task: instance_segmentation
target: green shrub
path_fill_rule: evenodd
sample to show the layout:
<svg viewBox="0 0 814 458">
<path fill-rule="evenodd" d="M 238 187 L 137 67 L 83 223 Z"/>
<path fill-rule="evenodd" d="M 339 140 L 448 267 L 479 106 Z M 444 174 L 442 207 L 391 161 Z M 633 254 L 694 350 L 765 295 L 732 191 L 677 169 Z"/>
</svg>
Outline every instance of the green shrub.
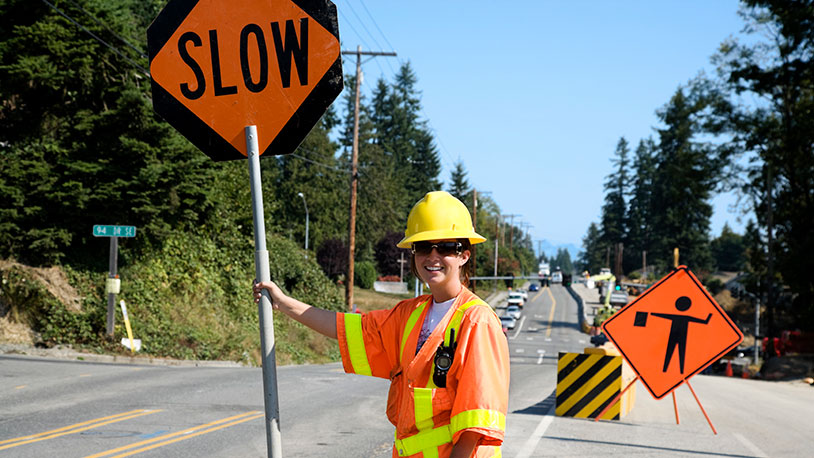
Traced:
<svg viewBox="0 0 814 458">
<path fill-rule="evenodd" d="M 709 292 L 713 295 L 715 295 L 722 291 L 724 287 L 724 285 L 720 279 L 716 278 L 710 278 L 705 282 L 705 286 Z"/>
<path fill-rule="evenodd" d="M 378 276 L 376 269 L 373 263 L 369 261 L 360 261 L 355 266 L 355 281 L 361 288 L 372 289 Z"/>
<path fill-rule="evenodd" d="M 134 337 L 143 340 L 142 354 L 185 359 L 217 359 L 259 363 L 261 359 L 258 309 L 252 298 L 251 288 L 255 273 L 253 239 L 237 229 L 214 234 L 182 232 L 173 233 L 158 247 L 119 266 L 121 292 L 115 299 L 126 301 Z M 0 308 L 38 332 L 46 344 L 72 344 L 80 347 L 121 352 L 126 351 L 116 342 L 126 335 L 120 308 L 116 307 L 114 340 L 105 337 L 107 298 L 104 289 L 106 273 L 83 271 L 65 266 L 70 283 L 84 299 L 81 312 L 71 312 L 37 280 L 20 268 L 0 269 L 1 282 Z M 315 260 L 305 258 L 299 246 L 288 240 L 269 234 L 267 240 L 271 278 L 288 294 L 307 303 L 334 311 L 344 311 L 343 293 L 324 274 Z M 325 339 L 279 313 L 274 313 L 273 319 L 278 363 L 325 362 L 339 358 L 335 341 Z"/>
</svg>

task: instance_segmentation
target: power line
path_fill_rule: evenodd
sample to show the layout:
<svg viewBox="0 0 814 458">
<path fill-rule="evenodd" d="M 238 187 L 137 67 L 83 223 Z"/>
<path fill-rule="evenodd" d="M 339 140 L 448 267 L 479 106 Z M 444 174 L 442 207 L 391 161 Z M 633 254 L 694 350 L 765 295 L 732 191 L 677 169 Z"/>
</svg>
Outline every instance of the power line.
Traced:
<svg viewBox="0 0 814 458">
<path fill-rule="evenodd" d="M 103 44 L 132 65 L 140 70 L 145 76 L 150 77 L 149 71 L 125 55 L 120 51 L 99 37 L 52 4 L 46 0 L 41 0 L 47 5 L 53 9 L 59 14 L 77 26 L 86 33 L 90 35 L 99 42 Z"/>
<path fill-rule="evenodd" d="M 388 46 L 389 46 L 391 50 L 394 49 L 394 48 L 385 35 L 369 11 L 364 2 L 364 0 L 360 0 L 360 2 L 377 29 L 380 33 Z"/>
<path fill-rule="evenodd" d="M 99 25 L 103 27 L 107 30 L 114 36 L 123 42 L 136 52 L 143 58 L 147 59 L 148 57 L 145 53 L 122 37 L 117 34 L 105 24 L 100 21 L 94 16 L 80 5 L 73 0 L 68 1 L 78 8 L 95 22 Z"/>
<path fill-rule="evenodd" d="M 360 0 L 360 2 L 376 28 L 377 29 L 387 45 L 389 46 L 390 50 L 393 50 L 394 48 L 385 35 L 379 26 L 377 22 L 368 9 L 364 1 L 365 0 Z M 386 62 L 391 71 L 394 76 L 396 73 L 392 67 L 388 59 Z"/>
<path fill-rule="evenodd" d="M 313 160 L 303 156 L 301 156 L 295 153 L 291 153 L 289 156 L 308 162 L 321 167 L 329 169 L 333 171 L 348 174 L 350 173 L 350 170 L 345 170 L 338 167 L 325 164 Z"/>
<path fill-rule="evenodd" d="M 364 46 L 369 49 L 371 48 L 364 38 L 356 29 L 353 24 L 342 11 L 343 10 L 338 9 L 339 14 L 350 27 L 357 36 Z"/>
<path fill-rule="evenodd" d="M 365 24 L 359 16 L 355 11 L 355 10 L 350 2 L 345 2 L 350 9 L 353 15 L 354 15 L 370 38 L 371 38 L 376 45 L 377 48 L 382 49 L 382 47 L 371 33 Z"/>
</svg>

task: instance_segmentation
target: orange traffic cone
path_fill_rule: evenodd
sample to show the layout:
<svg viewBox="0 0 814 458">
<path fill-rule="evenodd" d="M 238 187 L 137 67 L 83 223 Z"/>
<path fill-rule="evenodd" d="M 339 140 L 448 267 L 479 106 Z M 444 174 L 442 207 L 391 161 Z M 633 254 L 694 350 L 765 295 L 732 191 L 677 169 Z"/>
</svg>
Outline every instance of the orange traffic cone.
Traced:
<svg viewBox="0 0 814 458">
<path fill-rule="evenodd" d="M 725 376 L 730 377 L 734 376 L 733 375 L 733 371 L 732 368 L 731 361 L 729 361 L 728 360 L 727 365 L 725 372 Z"/>
</svg>

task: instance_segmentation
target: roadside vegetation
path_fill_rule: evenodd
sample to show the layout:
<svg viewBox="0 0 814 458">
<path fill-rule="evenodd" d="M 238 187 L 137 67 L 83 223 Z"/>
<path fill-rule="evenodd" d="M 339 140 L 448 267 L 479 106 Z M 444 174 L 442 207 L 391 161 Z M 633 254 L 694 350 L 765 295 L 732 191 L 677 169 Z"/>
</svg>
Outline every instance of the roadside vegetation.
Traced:
<svg viewBox="0 0 814 458">
<path fill-rule="evenodd" d="M 605 196 L 599 222 L 591 223 L 584 237 L 578 267 L 595 275 L 603 266 L 611 269 L 618 278 L 641 278 L 644 283 L 655 281 L 673 268 L 673 248 L 679 248 L 679 263 L 690 267 L 714 295 L 726 286 L 714 273 L 719 272 L 743 273 L 727 285 L 744 307 L 754 309 L 755 298 L 765 307 L 761 334 L 777 337 L 784 328 L 814 332 L 814 240 L 811 236 L 814 225 L 814 93 L 811 89 L 814 78 L 814 27 L 810 21 L 814 7 L 811 1 L 791 2 L 744 0 L 740 11 L 747 25 L 740 35 L 724 41 L 710 59 L 716 65 L 716 75 L 701 74 L 677 88 L 672 97 L 657 112 L 661 124 L 654 127 L 654 136 L 632 142 L 620 137 L 605 183 Z M 734 191 L 739 199 L 740 217 L 748 220 L 743 235 L 725 226 L 719 235 L 710 233 L 711 200 L 720 191 Z M 753 327 L 753 319 L 739 322 L 742 327 Z"/>
<path fill-rule="evenodd" d="M 153 112 L 146 54 L 146 29 L 166 2 L 162 0 L 90 0 L 54 3 L 0 0 L 0 20 L 10 26 L 0 29 L 0 169 L 0 325 L 0 340 L 27 335 L 40 346 L 68 344 L 99 352 L 123 352 L 117 341 L 123 334 L 121 315 L 116 318 L 115 340 L 104 335 L 107 299 L 103 290 L 108 268 L 108 239 L 91 236 L 93 224 L 136 226 L 136 238 L 119 238 L 118 273 L 123 284 L 117 299 L 126 301 L 135 334 L 148 355 L 195 359 L 226 359 L 255 363 L 259 360 L 259 326 L 250 288 L 254 275 L 251 199 L 245 162 L 214 163 Z M 291 156 L 262 158 L 263 196 L 272 279 L 295 297 L 332 310 L 347 310 L 343 300 L 348 262 L 349 182 L 355 77 L 347 75 L 344 92 Z M 359 170 L 354 278 L 361 308 L 390 305 L 390 298 L 361 302 L 378 277 L 399 278 L 402 253 L 394 244 L 402 237 L 410 207 L 428 191 L 448 189 L 474 210 L 474 189 L 467 183 L 465 165 L 459 161 L 447 187 L 440 176 L 441 160 L 428 120 L 423 118 L 419 81 L 409 62 L 402 63 L 391 81 L 378 80 L 361 99 L 359 137 Z M 489 197 L 478 199 L 477 232 L 500 243 L 499 274 L 534 272 L 536 264 L 529 236 L 519 228 L 501 220 L 502 209 Z M 338 357 L 336 345 L 280 315 L 274 318 L 278 360 L 282 364 L 332 360 Z M 65 290 L 73 290 L 72 300 L 53 293 L 38 276 L 49 268 L 58 271 Z M 494 263 L 494 244 L 477 249 L 478 275 L 491 274 Z M 309 214 L 309 251 L 305 252 L 306 201 Z"/>
</svg>

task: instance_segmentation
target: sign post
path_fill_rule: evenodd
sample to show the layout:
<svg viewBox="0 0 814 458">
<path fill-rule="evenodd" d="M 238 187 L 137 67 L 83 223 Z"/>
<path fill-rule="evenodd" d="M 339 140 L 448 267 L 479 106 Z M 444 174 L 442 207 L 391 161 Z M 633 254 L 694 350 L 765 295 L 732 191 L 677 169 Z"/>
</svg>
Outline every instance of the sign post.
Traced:
<svg viewBox="0 0 814 458">
<path fill-rule="evenodd" d="M 114 335 L 115 313 L 115 297 L 120 291 L 120 280 L 117 273 L 118 241 L 118 237 L 135 237 L 136 231 L 136 226 L 130 226 L 94 225 L 92 233 L 94 237 L 110 237 L 109 264 L 109 273 L 106 285 L 106 291 L 108 298 L 106 321 L 106 334 L 111 337 Z"/>
<path fill-rule="evenodd" d="M 154 110 L 214 161 L 248 159 L 255 237 L 255 274 L 258 281 L 270 281 L 269 254 L 266 248 L 259 156 L 289 154 L 295 150 L 343 89 L 337 13 L 335 5 L 328 0 L 234 0 L 227 2 L 215 0 L 170 0 L 147 31 Z M 262 362 L 268 457 L 282 457 L 281 447 L 272 308 L 268 293 L 264 292 L 258 307 L 263 358 Z"/>
</svg>

